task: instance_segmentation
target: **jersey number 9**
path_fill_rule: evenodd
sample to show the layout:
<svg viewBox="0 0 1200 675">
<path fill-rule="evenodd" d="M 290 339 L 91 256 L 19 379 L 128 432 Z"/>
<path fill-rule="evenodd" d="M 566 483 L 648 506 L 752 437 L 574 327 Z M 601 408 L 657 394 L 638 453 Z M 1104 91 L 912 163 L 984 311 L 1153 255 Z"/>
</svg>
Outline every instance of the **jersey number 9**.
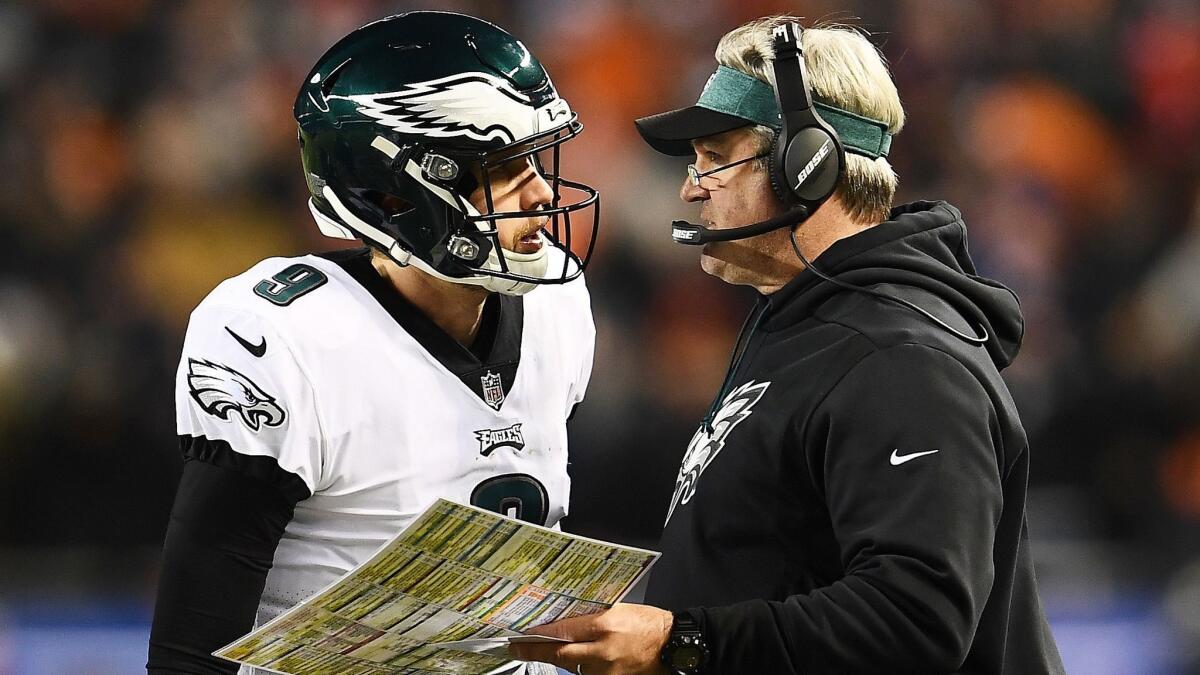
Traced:
<svg viewBox="0 0 1200 675">
<path fill-rule="evenodd" d="M 471 495 L 471 505 L 534 524 L 545 526 L 550 504 L 548 494 L 543 484 L 531 475 L 525 474 L 507 474 L 488 479 L 476 486 Z"/>
<path fill-rule="evenodd" d="M 298 263 L 291 265 L 268 279 L 264 279 L 255 286 L 254 292 L 261 297 L 279 306 L 286 306 L 299 297 L 321 286 L 327 282 L 328 278 L 323 272 L 305 264 Z"/>
</svg>

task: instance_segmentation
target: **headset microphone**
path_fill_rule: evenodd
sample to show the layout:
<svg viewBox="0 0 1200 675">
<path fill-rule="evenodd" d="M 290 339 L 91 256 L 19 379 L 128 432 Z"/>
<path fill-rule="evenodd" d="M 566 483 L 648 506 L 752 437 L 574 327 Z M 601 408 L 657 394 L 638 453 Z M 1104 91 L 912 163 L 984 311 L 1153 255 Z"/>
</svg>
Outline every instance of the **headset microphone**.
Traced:
<svg viewBox="0 0 1200 675">
<path fill-rule="evenodd" d="M 681 220 L 672 221 L 672 238 L 677 243 L 689 245 L 702 245 L 712 242 L 736 240 L 755 236 L 794 224 L 807 218 L 809 214 L 807 207 L 799 206 L 772 218 L 745 226 L 720 230 L 715 230 L 696 224 Z"/>
</svg>

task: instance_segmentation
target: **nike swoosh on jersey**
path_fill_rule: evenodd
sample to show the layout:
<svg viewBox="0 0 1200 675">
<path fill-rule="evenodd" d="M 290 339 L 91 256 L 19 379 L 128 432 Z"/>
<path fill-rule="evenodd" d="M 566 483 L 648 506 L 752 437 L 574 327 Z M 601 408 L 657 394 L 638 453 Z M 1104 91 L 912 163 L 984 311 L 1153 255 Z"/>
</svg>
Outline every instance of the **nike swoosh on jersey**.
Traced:
<svg viewBox="0 0 1200 675">
<path fill-rule="evenodd" d="M 259 344 L 255 345 L 234 332 L 229 327 L 225 327 L 226 331 L 241 345 L 254 356 L 260 358 L 265 354 L 266 348 L 266 340 L 264 336 Z"/>
<path fill-rule="evenodd" d="M 939 452 L 938 449 L 901 455 L 898 454 L 898 449 L 894 449 L 890 457 L 890 464 L 894 466 L 898 466 L 913 459 Z"/>
</svg>

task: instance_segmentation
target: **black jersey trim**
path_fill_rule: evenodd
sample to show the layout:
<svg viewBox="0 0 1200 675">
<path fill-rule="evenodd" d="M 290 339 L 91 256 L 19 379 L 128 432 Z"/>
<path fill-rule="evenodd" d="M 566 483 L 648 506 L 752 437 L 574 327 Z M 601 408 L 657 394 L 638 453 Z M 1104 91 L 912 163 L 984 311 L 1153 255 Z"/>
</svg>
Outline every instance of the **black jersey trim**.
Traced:
<svg viewBox="0 0 1200 675">
<path fill-rule="evenodd" d="M 294 504 L 311 496 L 311 492 L 303 480 L 296 474 L 281 468 L 275 458 L 267 456 L 249 455 L 235 451 L 228 442 L 202 436 L 180 435 L 178 439 L 181 452 L 186 460 L 201 461 L 261 481 L 278 489 L 282 495 Z"/>
<path fill-rule="evenodd" d="M 469 348 L 459 343 L 400 294 L 379 274 L 371 263 L 370 249 L 364 247 L 316 254 L 339 266 L 371 295 L 379 304 L 426 352 L 457 377 L 482 400 L 488 401 L 483 380 L 490 374 L 499 375 L 506 396 L 511 391 L 519 367 L 523 329 L 523 297 L 491 293 L 485 302 L 480 329 L 474 344 Z"/>
</svg>

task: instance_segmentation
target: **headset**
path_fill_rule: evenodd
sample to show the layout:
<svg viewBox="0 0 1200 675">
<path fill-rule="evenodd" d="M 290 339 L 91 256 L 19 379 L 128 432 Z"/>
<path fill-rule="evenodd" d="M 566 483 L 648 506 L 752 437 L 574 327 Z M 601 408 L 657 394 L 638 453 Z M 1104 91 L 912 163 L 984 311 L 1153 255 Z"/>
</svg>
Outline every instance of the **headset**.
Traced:
<svg viewBox="0 0 1200 675">
<path fill-rule="evenodd" d="M 798 23 L 792 22 L 773 28 L 775 92 L 783 124 L 773 139 L 768 168 L 773 191 L 788 208 L 783 214 L 743 227 L 715 230 L 685 221 L 673 221 L 672 236 L 677 243 L 695 245 L 748 238 L 803 222 L 832 195 L 845 172 L 845 151 L 837 132 L 816 112 L 808 84 L 803 55 L 802 28 Z M 802 252 L 793 229 L 790 233 L 791 246 L 802 263 L 818 277 L 840 287 L 885 299 L 915 311 L 958 338 L 975 345 L 984 345 L 989 338 L 986 328 L 979 326 L 981 335 L 968 335 L 952 327 L 923 308 L 907 300 L 828 276 L 814 265 Z"/>
<path fill-rule="evenodd" d="M 783 124 L 772 140 L 768 170 L 773 191 L 788 209 L 783 213 L 770 219 L 742 227 L 718 230 L 681 220 L 672 222 L 672 237 L 678 243 L 695 245 L 748 238 L 807 220 L 833 193 L 845 172 L 845 151 L 838 134 L 816 111 L 808 84 L 803 55 L 802 27 L 796 22 L 779 25 L 773 29 L 775 93 Z"/>
</svg>

